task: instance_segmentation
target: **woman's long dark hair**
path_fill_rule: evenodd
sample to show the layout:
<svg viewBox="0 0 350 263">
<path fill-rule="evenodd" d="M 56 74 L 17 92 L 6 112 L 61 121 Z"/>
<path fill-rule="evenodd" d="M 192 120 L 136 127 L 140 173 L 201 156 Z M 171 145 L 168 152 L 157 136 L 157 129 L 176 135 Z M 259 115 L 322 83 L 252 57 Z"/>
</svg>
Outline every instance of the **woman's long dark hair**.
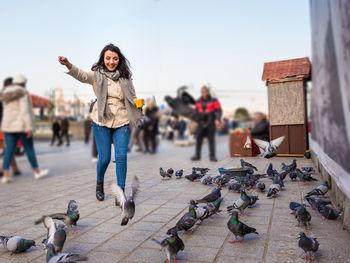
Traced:
<svg viewBox="0 0 350 263">
<path fill-rule="evenodd" d="M 118 70 L 120 74 L 120 77 L 123 78 L 130 79 L 132 74 L 131 75 L 130 67 L 130 63 L 121 52 L 119 48 L 111 43 L 111 44 L 106 45 L 102 50 L 100 54 L 99 59 L 92 67 L 91 69 L 92 71 L 96 71 L 97 69 L 102 68 L 107 71 L 107 69 L 104 63 L 104 55 L 107 50 L 118 53 L 119 61 L 117 68 L 115 69 Z"/>
</svg>

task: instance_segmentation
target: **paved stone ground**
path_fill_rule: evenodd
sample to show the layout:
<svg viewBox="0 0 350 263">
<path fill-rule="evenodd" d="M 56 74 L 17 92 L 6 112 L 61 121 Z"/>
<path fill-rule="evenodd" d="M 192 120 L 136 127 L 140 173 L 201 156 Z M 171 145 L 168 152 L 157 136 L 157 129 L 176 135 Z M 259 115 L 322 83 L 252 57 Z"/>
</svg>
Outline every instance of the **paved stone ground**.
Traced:
<svg viewBox="0 0 350 263">
<path fill-rule="evenodd" d="M 173 148 L 164 142 L 158 155 L 131 154 L 128 163 L 128 182 L 127 191 L 133 175 L 138 175 L 141 182 L 141 191 L 137 198 L 137 210 L 135 218 L 125 227 L 120 226 L 120 211 L 114 205 L 114 200 L 106 186 L 107 201 L 99 202 L 95 199 L 95 167 L 90 164 L 84 169 L 54 175 L 35 182 L 29 174 L 23 175 L 21 179 L 12 184 L 0 186 L 0 234 L 5 235 L 18 235 L 35 239 L 39 245 L 46 232 L 42 225 L 34 226 L 33 222 L 44 214 L 65 211 L 69 199 L 76 199 L 80 207 L 81 219 L 78 223 L 82 228 L 77 235 L 69 235 L 64 248 L 64 252 L 74 252 L 87 254 L 90 262 L 164 262 L 165 256 L 151 238 L 163 239 L 167 230 L 187 211 L 189 200 L 201 197 L 210 192 L 211 188 L 197 183 L 191 183 L 184 179 L 178 180 L 172 179 L 162 183 L 158 171 L 160 165 L 164 168 L 185 169 L 185 174 L 190 172 L 192 166 L 209 167 L 212 174 L 217 175 L 217 167 L 239 165 L 239 158 L 230 158 L 228 154 L 227 137 L 220 137 L 217 142 L 219 163 L 209 163 L 205 153 L 202 161 L 195 163 L 189 161 L 193 148 Z M 192 235 L 180 234 L 185 244 L 185 250 L 178 254 L 178 262 L 305 262 L 301 258 L 303 254 L 297 245 L 298 232 L 303 231 L 307 234 L 319 238 L 320 248 L 315 262 L 350 262 L 348 248 L 349 250 L 350 235 L 342 229 L 340 220 L 323 222 L 317 212 L 309 210 L 312 216 L 311 229 L 307 230 L 297 227 L 296 219 L 289 213 L 289 201 L 301 202 L 304 194 L 321 183 L 316 182 L 305 185 L 299 182 L 291 182 L 286 178 L 286 190 L 281 192 L 281 196 L 275 199 L 267 199 L 265 194 L 258 194 L 260 198 L 256 207 L 249 210 L 249 215 L 242 216 L 241 220 L 257 229 L 259 236 L 248 236 L 242 244 L 233 244 L 227 243 L 232 237 L 227 228 L 228 215 L 207 220 L 202 225 L 197 227 Z M 6 250 L 0 248 L 0 262 L 45 262 L 44 251 L 38 246 L 23 254 L 11 256 Z M 265 171 L 270 161 L 263 158 L 244 158 L 248 161 L 256 165 L 261 172 Z M 240 196 L 225 189 L 222 192 L 224 197 L 223 210 Z M 106 175 L 106 185 L 115 180 L 114 164 L 111 164 Z M 290 164 L 292 158 L 275 158 L 270 160 L 278 170 L 282 161 Z M 310 160 L 298 159 L 298 166 L 312 165 Z M 45 166 L 45 158 L 38 157 L 41 165 Z M 267 186 L 272 182 L 268 179 L 263 179 Z M 65 165 L 64 162 L 57 165 Z"/>
</svg>

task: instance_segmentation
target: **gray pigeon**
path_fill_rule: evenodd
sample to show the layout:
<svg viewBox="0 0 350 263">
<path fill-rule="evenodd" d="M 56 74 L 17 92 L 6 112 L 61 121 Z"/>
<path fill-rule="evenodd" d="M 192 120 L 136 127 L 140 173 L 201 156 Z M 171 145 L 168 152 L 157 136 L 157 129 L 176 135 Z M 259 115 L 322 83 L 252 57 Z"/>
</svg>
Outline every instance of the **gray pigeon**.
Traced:
<svg viewBox="0 0 350 263">
<path fill-rule="evenodd" d="M 9 251 L 11 251 L 11 254 L 15 254 L 19 253 L 24 252 L 28 249 L 33 246 L 35 246 L 35 241 L 33 240 L 26 239 L 22 237 L 18 236 L 8 236 L 10 237 L 4 236 L 0 236 L 0 243 L 2 243 L 3 247 Z"/>
<path fill-rule="evenodd" d="M 257 146 L 258 145 L 263 151 L 264 152 L 260 155 L 266 158 L 270 158 L 275 156 L 276 154 L 274 153 L 278 148 L 285 138 L 285 136 L 281 136 L 269 142 L 258 139 L 253 139 Z"/>
<path fill-rule="evenodd" d="M 236 238 L 231 241 L 228 242 L 233 243 L 239 242 L 239 243 L 243 242 L 244 238 L 244 236 L 251 233 L 258 234 L 258 233 L 255 228 L 250 227 L 238 220 L 238 212 L 236 211 L 232 211 L 231 214 L 231 216 L 227 224 L 228 229 L 234 234 L 235 237 Z M 237 236 L 242 237 L 242 239 L 237 241 Z"/>
<path fill-rule="evenodd" d="M 314 168 L 312 167 L 301 167 L 302 170 L 308 173 L 315 173 L 316 172 Z"/>
<path fill-rule="evenodd" d="M 279 178 L 277 174 L 276 176 L 275 174 L 273 182 L 270 186 L 267 196 L 268 197 L 276 197 L 281 188 L 280 184 L 278 183 L 279 181 L 278 182 Z"/>
<path fill-rule="evenodd" d="M 324 181 L 323 184 L 322 184 L 311 191 L 305 196 L 308 197 L 314 195 L 318 196 L 321 195 L 323 196 L 324 195 L 328 192 L 329 188 L 328 182 L 326 181 Z"/>
<path fill-rule="evenodd" d="M 77 261 L 87 261 L 88 259 L 88 257 L 80 254 L 66 253 L 57 253 L 53 244 L 49 243 L 46 246 L 46 262 L 49 263 L 73 263 Z"/>
<path fill-rule="evenodd" d="M 132 219 L 135 213 L 135 205 L 134 200 L 138 192 L 139 185 L 139 181 L 137 176 L 135 176 L 132 183 L 131 188 L 131 194 L 132 195 L 127 198 L 124 191 L 116 184 L 112 184 L 111 186 L 111 190 L 115 198 L 115 205 L 120 207 L 122 211 L 122 218 L 121 225 L 127 225 L 128 221 Z"/>
<path fill-rule="evenodd" d="M 162 176 L 163 181 L 165 178 L 169 178 L 170 179 L 172 175 L 165 171 L 164 170 L 161 166 L 160 169 L 160 176 Z"/>
<path fill-rule="evenodd" d="M 61 252 L 63 248 L 64 244 L 66 240 L 66 233 L 62 224 L 58 228 L 57 226 L 52 218 L 48 216 L 43 216 L 41 220 L 47 230 L 47 237 L 41 242 L 45 245 L 49 243 L 53 244 L 57 253 Z M 40 223 L 39 221 L 35 221 L 36 224 Z"/>
<path fill-rule="evenodd" d="M 183 174 L 183 169 L 179 169 L 181 170 L 177 170 L 175 173 L 176 180 L 177 179 L 181 179 Z"/>
<path fill-rule="evenodd" d="M 200 179 L 201 183 L 205 185 L 212 185 L 213 183 L 213 179 L 210 175 L 206 175 Z"/>
<path fill-rule="evenodd" d="M 299 237 L 298 246 L 305 251 L 305 255 L 303 258 L 307 260 L 310 259 L 310 260 L 314 260 L 314 253 L 318 250 L 319 244 L 316 238 L 311 237 L 307 237 L 304 232 L 299 232 Z"/>
<path fill-rule="evenodd" d="M 329 219 L 333 220 L 338 218 L 340 215 L 340 211 L 338 211 L 327 205 L 322 204 L 322 203 L 319 202 L 315 205 L 317 205 L 317 209 L 320 214 L 322 215 L 322 219 L 324 220 Z"/>
<path fill-rule="evenodd" d="M 240 159 L 240 161 L 242 168 L 251 168 L 255 170 L 256 171 L 258 171 L 258 169 L 253 165 L 247 162 L 246 162 L 242 159 Z"/>
<path fill-rule="evenodd" d="M 153 238 L 151 239 L 160 245 L 162 249 L 165 253 L 167 257 L 169 263 L 170 263 L 172 258 L 173 258 L 175 263 L 177 262 L 176 259 L 177 254 L 180 250 L 184 250 L 184 246 L 185 247 L 183 242 L 179 237 L 176 230 L 171 230 L 170 237 L 163 239 L 161 242 Z"/>
<path fill-rule="evenodd" d="M 249 197 L 244 189 L 241 190 L 241 195 L 239 199 L 235 201 L 233 205 L 227 207 L 227 211 L 230 212 L 234 210 L 237 210 L 241 213 L 239 214 L 243 214 L 245 209 L 249 206 L 251 202 L 250 197 Z"/>
<path fill-rule="evenodd" d="M 194 205 L 196 209 L 196 218 L 201 221 L 200 222 L 196 224 L 201 224 L 204 220 L 216 214 L 216 215 L 220 216 L 222 216 L 218 213 L 221 212 L 220 207 L 223 197 L 221 197 L 216 200 L 216 201 L 209 203 L 206 205 L 202 207 L 198 207 L 194 200 L 191 200 L 190 203 Z"/>
<path fill-rule="evenodd" d="M 77 230 L 81 228 L 77 226 L 77 223 L 80 217 L 77 204 L 75 200 L 70 200 L 69 205 L 68 203 L 67 213 L 59 213 L 48 215 L 47 216 L 53 218 L 51 219 L 55 219 L 63 221 L 67 227 L 71 230 L 73 234 L 77 234 L 77 232 L 73 230 L 72 226 L 76 226 Z M 42 218 L 36 221 L 35 220 L 35 224 L 38 224 L 42 222 Z"/>
<path fill-rule="evenodd" d="M 332 203 L 330 202 L 332 201 L 324 199 L 312 196 L 308 197 L 303 198 L 310 204 L 310 205 L 313 210 L 316 210 L 318 205 L 320 204 L 324 205 L 328 205 Z"/>
<path fill-rule="evenodd" d="M 195 224 L 197 220 L 197 217 L 195 208 L 196 208 L 194 204 L 190 204 L 189 209 L 189 211 L 182 216 L 176 224 L 176 226 L 172 228 L 170 228 L 167 232 L 167 233 L 169 236 L 172 232 L 174 230 L 178 232 L 183 230 L 187 232 L 185 233 L 190 233 L 189 231 Z"/>
<path fill-rule="evenodd" d="M 305 204 L 301 204 L 296 202 L 290 202 L 289 207 L 291 211 L 290 213 L 293 214 L 295 214 L 296 210 L 299 206 L 305 206 Z"/>
<path fill-rule="evenodd" d="M 295 216 L 298 222 L 298 224 L 299 228 L 302 224 L 307 227 L 309 227 L 310 226 L 311 216 L 310 214 L 303 205 L 299 206 L 295 209 Z"/>
<path fill-rule="evenodd" d="M 238 183 L 232 183 L 232 184 L 228 186 L 228 190 L 231 191 L 235 192 L 240 193 L 241 189 L 243 189 L 243 188 L 242 184 Z"/>
<path fill-rule="evenodd" d="M 196 199 L 196 203 L 208 203 L 216 201 L 220 196 L 221 198 L 221 187 L 217 187 L 219 188 L 215 188 L 211 191 L 212 192 L 201 199 L 197 200 Z"/>
<path fill-rule="evenodd" d="M 257 190 L 260 192 L 264 192 L 266 187 L 264 183 L 262 182 L 258 182 L 256 186 Z"/>
</svg>

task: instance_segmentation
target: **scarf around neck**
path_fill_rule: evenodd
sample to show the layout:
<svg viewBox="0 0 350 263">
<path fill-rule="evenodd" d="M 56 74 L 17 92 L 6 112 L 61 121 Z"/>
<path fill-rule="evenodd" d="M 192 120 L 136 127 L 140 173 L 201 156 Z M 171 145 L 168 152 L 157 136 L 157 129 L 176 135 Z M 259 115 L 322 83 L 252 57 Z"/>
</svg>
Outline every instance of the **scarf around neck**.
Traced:
<svg viewBox="0 0 350 263">
<path fill-rule="evenodd" d="M 106 71 L 101 68 L 97 68 L 94 72 L 96 84 L 96 95 L 97 99 L 98 117 L 98 121 L 104 123 L 109 119 L 110 119 L 114 116 L 109 107 L 107 103 L 107 93 L 108 95 L 107 78 L 113 79 L 111 80 L 116 81 L 120 78 L 120 74 L 119 71 L 111 72 Z"/>
</svg>

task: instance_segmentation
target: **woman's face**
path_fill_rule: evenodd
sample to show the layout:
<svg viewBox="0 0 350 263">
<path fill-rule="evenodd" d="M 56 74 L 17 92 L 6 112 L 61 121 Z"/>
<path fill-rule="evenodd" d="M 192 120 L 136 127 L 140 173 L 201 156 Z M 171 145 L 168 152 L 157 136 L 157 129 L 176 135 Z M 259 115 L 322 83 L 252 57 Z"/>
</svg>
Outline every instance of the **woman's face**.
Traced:
<svg viewBox="0 0 350 263">
<path fill-rule="evenodd" d="M 117 53 L 109 50 L 107 50 L 104 54 L 104 64 L 108 70 L 109 71 L 115 71 L 118 65 L 119 61 L 119 57 Z"/>
</svg>

